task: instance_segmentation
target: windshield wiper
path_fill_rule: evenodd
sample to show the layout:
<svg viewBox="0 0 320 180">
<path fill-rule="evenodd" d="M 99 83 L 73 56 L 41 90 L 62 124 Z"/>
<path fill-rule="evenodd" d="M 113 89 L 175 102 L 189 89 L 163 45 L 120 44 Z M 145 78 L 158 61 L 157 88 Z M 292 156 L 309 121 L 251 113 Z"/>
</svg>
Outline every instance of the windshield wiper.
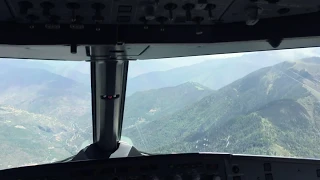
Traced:
<svg viewBox="0 0 320 180">
<path fill-rule="evenodd" d="M 52 163 L 62 163 L 71 161 L 75 156 L 74 154 L 73 156 L 71 156 L 62 160 L 54 162 Z"/>
</svg>

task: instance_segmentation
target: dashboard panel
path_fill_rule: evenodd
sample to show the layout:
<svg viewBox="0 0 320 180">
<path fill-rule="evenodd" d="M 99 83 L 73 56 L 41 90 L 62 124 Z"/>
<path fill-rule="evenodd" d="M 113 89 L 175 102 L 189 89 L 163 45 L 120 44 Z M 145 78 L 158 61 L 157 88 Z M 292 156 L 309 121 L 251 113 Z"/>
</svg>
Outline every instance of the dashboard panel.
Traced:
<svg viewBox="0 0 320 180">
<path fill-rule="evenodd" d="M 224 179 L 233 180 L 267 180 L 286 179 L 295 180 L 308 179 L 320 179 L 320 161 L 309 159 L 296 159 L 272 157 L 249 156 L 225 154 L 197 153 L 195 154 L 182 154 L 160 155 L 145 156 L 84 161 L 49 164 L 9 169 L 0 171 L 0 179 L 23 179 L 47 180 L 70 179 L 93 179 L 116 180 L 208 180 L 220 180 Z"/>
<path fill-rule="evenodd" d="M 8 1 L 4 0 L 0 0 L 3 5 L 2 8 L 6 11 L 1 12 L 6 15 L 3 21 L 13 21 L 17 23 L 24 23 L 28 24 L 33 23 L 62 24 L 120 24 L 172 24 L 176 25 L 191 24 L 196 24 L 198 19 L 201 24 L 211 24 L 217 22 L 233 22 L 246 21 L 251 8 L 255 9 L 259 9 L 259 15 L 261 19 L 268 18 L 304 14 L 318 12 L 320 3 L 315 0 L 306 0 L 302 1 L 292 0 L 190 0 L 186 1 L 180 0 L 176 1 L 168 0 L 111 0 L 107 1 L 101 0 L 92 1 L 84 0 L 70 0 L 66 1 L 60 0 L 14 0 Z M 46 26 L 47 29 L 53 29 L 58 28 L 58 26 Z M 82 26 L 72 26 L 76 29 L 82 28 Z"/>
<path fill-rule="evenodd" d="M 123 24 L 144 24 L 146 20 L 150 24 L 160 24 L 162 16 L 164 23 L 177 24 L 187 23 L 192 25 L 192 17 L 204 17 L 203 22 L 207 24 L 214 20 L 218 20 L 233 0 L 218 1 L 208 0 L 200 2 L 196 0 L 185 1 L 153 0 L 131 0 L 89 1 L 85 0 L 69 1 L 63 1 L 59 0 L 55 1 L 29 0 L 31 1 L 19 0 L 8 1 L 9 6 L 13 10 L 13 14 L 16 18 L 16 22 L 23 23 L 29 23 L 31 19 L 29 15 L 31 14 L 37 17 L 33 22 L 42 23 L 47 23 L 52 21 L 52 16 L 55 16 L 56 23 L 70 23 L 75 22 L 85 24 L 94 24 L 98 23 L 105 24 L 114 24 L 118 23 Z M 190 4 L 191 17 L 190 21 L 185 21 L 186 11 L 187 7 L 186 4 Z M 212 4 L 210 18 L 204 18 L 210 15 L 206 8 L 207 4 Z M 318 9 L 313 8 L 313 12 Z"/>
<path fill-rule="evenodd" d="M 189 55 L 201 55 L 247 51 L 319 46 L 319 42 L 315 38 L 320 37 L 320 27 L 318 21 L 320 14 L 320 3 L 316 0 L 183 0 L 172 1 L 168 0 L 97 0 L 93 1 L 83 0 L 0 0 L 0 51 L 1 57 L 12 58 L 18 58 L 72 60 L 89 60 L 88 50 L 90 46 L 101 45 L 108 45 L 117 46 L 121 45 L 130 46 L 117 60 L 152 59 L 170 57 L 179 57 Z M 132 48 L 140 46 L 138 50 Z"/>
<path fill-rule="evenodd" d="M 186 1 L 154 0 L 112 0 L 108 1 L 100 0 L 93 1 L 83 0 L 70 0 L 66 1 L 58 0 L 0 0 L 0 44 L 21 45 L 68 45 L 72 44 L 79 45 L 114 44 L 121 42 L 136 44 L 145 43 L 162 43 L 168 44 L 177 43 L 210 43 L 261 40 L 268 39 L 273 36 L 283 38 L 315 36 L 319 36 L 318 21 L 320 6 L 319 1 L 313 0 L 298 1 L 294 0 L 190 0 Z"/>
</svg>

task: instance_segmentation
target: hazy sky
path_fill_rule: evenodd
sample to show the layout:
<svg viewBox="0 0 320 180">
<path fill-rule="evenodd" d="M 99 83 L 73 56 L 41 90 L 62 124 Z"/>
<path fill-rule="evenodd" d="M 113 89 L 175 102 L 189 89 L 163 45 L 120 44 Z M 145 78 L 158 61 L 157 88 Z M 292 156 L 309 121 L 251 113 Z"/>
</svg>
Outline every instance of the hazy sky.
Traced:
<svg viewBox="0 0 320 180">
<path fill-rule="evenodd" d="M 129 71 L 129 77 L 134 77 L 141 74 L 150 72 L 155 71 L 163 71 L 178 67 L 187 66 L 205 61 L 224 60 L 228 61 L 228 58 L 231 58 L 244 56 L 248 54 L 256 54 L 257 60 L 259 60 L 259 56 L 264 57 L 262 58 L 269 57 L 280 61 L 293 60 L 298 60 L 307 57 L 320 56 L 320 48 L 309 48 L 291 49 L 283 50 L 265 51 L 245 53 L 238 53 L 222 54 L 214 55 L 196 56 L 188 57 L 170 58 L 147 60 L 139 60 L 130 62 Z M 69 68 L 77 70 L 83 73 L 89 73 L 89 62 L 57 61 L 39 61 L 42 63 L 48 64 L 54 68 L 62 70 L 68 70 Z"/>
<path fill-rule="evenodd" d="M 176 67 L 187 66 L 205 61 L 210 60 L 219 59 L 223 59 L 233 57 L 239 57 L 243 55 L 243 53 L 231 53 L 229 54 L 222 54 L 214 55 L 196 56 L 186 57 L 170 58 L 158 59 L 154 61 L 156 61 L 163 62 L 173 67 Z"/>
<path fill-rule="evenodd" d="M 320 47 L 315 47 L 317 48 L 309 48 L 289 49 L 283 50 L 263 51 L 257 52 L 237 53 L 224 54 L 212 55 L 200 56 L 186 57 L 172 58 L 168 58 L 156 60 L 157 61 L 164 62 L 174 67 L 185 66 L 186 66 L 198 63 L 209 60 L 224 59 L 226 59 L 232 57 L 240 57 L 247 54 L 251 54 L 253 53 L 260 54 L 263 56 L 267 54 L 270 55 L 276 56 L 280 59 L 285 60 L 295 60 L 307 57 L 318 56 L 320 56 Z"/>
<path fill-rule="evenodd" d="M 239 57 L 244 56 L 248 54 L 256 54 L 257 56 L 261 55 L 261 57 L 266 57 L 266 56 L 279 59 L 279 61 L 297 60 L 308 57 L 316 56 L 320 56 L 320 48 L 316 47 L 318 48 L 310 48 L 288 49 L 284 50 L 262 51 L 257 52 L 237 53 L 224 54 L 212 55 L 199 56 L 183 57 L 173 58 L 155 59 L 151 60 L 156 64 L 163 63 L 161 64 L 166 64 L 169 66 L 165 67 L 161 66 L 155 67 L 151 67 L 150 64 L 153 64 L 148 60 L 139 60 L 131 63 L 137 63 L 142 66 L 145 64 L 145 65 L 150 67 L 150 71 L 157 71 L 155 70 L 161 71 L 170 69 L 183 66 L 187 66 L 205 61 L 220 60 L 227 60 L 228 58 L 235 57 Z"/>
</svg>

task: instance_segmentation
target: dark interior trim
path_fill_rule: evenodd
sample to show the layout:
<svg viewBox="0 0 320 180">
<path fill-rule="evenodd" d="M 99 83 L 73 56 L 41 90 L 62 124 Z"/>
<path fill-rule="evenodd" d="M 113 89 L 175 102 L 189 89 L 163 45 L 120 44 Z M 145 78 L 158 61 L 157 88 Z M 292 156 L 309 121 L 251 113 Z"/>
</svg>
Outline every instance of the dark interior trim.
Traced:
<svg viewBox="0 0 320 180">
<path fill-rule="evenodd" d="M 245 22 L 227 23 L 219 23 L 211 25 L 201 25 L 202 35 L 196 35 L 196 25 L 164 25 L 164 31 L 160 31 L 160 25 L 149 25 L 148 30 L 144 29 L 144 25 L 123 25 L 119 24 L 107 25 L 101 25 L 101 29 L 99 32 L 95 31 L 95 25 L 85 25 L 84 30 L 71 30 L 68 24 L 61 24 L 61 29 L 57 30 L 51 30 L 45 29 L 45 24 L 36 24 L 34 29 L 30 29 L 28 24 L 0 23 L 0 44 L 23 45 L 62 45 L 73 44 L 88 45 L 93 44 L 97 45 L 102 44 L 115 44 L 118 42 L 132 43 L 136 44 L 145 43 L 207 43 L 230 42 L 261 40 L 266 40 L 272 38 L 290 38 L 316 36 L 320 36 L 320 26 L 319 21 L 320 13 L 310 13 L 310 14 L 290 16 L 273 18 L 260 20 L 255 26 L 246 26 Z"/>
<path fill-rule="evenodd" d="M 91 94 L 92 108 L 92 122 L 93 142 L 97 142 L 97 138 L 96 125 L 96 80 L 95 82 L 96 77 L 96 73 L 95 62 L 91 62 L 90 64 L 90 68 L 91 72 L 90 71 L 91 77 Z"/>
<path fill-rule="evenodd" d="M 124 64 L 122 76 L 121 94 L 120 101 L 121 101 L 120 106 L 119 118 L 118 131 L 118 139 L 116 140 L 120 141 L 121 140 L 121 136 L 122 130 L 123 121 L 125 106 L 125 99 L 126 95 L 127 79 L 128 75 L 129 61 L 123 61 Z"/>
</svg>

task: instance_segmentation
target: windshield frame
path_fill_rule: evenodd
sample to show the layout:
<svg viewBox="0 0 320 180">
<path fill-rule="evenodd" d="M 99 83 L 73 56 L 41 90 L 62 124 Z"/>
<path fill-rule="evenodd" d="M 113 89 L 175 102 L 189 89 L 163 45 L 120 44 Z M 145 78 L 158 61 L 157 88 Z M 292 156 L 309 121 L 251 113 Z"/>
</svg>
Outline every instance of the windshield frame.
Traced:
<svg viewBox="0 0 320 180">
<path fill-rule="evenodd" d="M 129 61 L 125 60 L 118 61 L 112 60 L 105 56 L 106 52 L 109 52 L 109 49 L 104 47 L 96 47 L 92 49 L 91 60 L 91 75 L 92 81 L 92 94 L 93 96 L 92 100 L 93 116 L 93 143 L 96 143 L 100 149 L 109 152 L 114 152 L 117 148 L 121 137 L 123 117 L 125 100 L 125 94 L 126 90 L 128 69 Z"/>
</svg>

